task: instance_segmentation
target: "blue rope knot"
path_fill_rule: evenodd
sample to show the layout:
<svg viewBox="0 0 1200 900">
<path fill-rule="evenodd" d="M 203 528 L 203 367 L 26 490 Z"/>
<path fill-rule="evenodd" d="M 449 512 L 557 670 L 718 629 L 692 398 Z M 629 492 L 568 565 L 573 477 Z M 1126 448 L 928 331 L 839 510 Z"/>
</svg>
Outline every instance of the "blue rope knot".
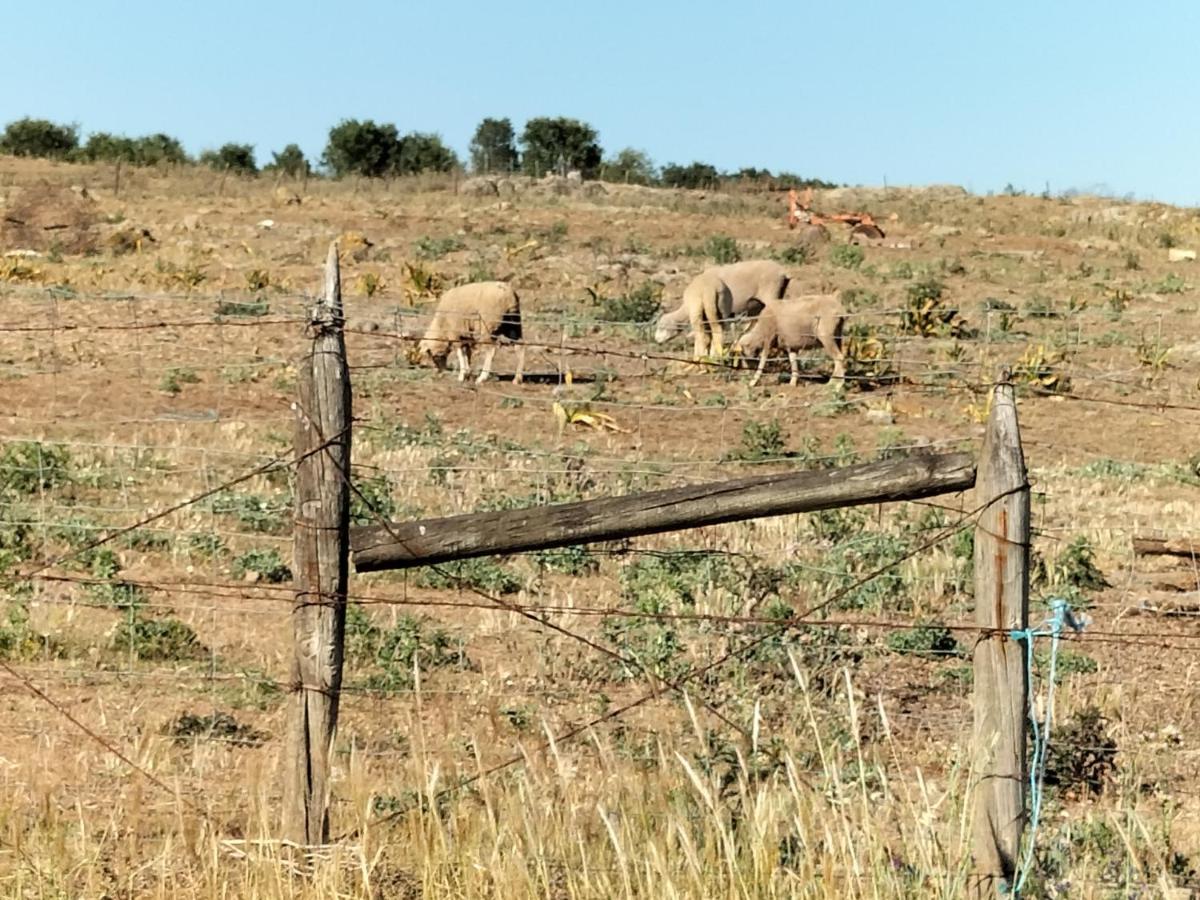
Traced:
<svg viewBox="0 0 1200 900">
<path fill-rule="evenodd" d="M 1015 882 L 1010 888 L 1006 883 L 1001 885 L 1000 892 L 1020 896 L 1034 862 L 1034 852 L 1041 815 L 1044 792 L 1043 785 L 1053 718 L 1056 666 L 1060 640 L 1064 627 L 1069 627 L 1077 633 L 1083 630 L 1084 623 L 1075 617 L 1066 599 L 1057 597 L 1050 600 L 1050 617 L 1037 628 L 1015 629 L 1008 633 L 1014 641 L 1024 641 L 1026 650 L 1026 671 L 1031 675 L 1033 667 L 1033 650 L 1036 637 L 1047 637 L 1051 639 L 1045 722 L 1040 728 L 1035 712 L 1035 700 L 1031 678 L 1027 690 L 1027 710 L 1033 734 L 1032 760 L 1029 771 L 1030 825 L 1023 859 L 1017 870 Z"/>
</svg>

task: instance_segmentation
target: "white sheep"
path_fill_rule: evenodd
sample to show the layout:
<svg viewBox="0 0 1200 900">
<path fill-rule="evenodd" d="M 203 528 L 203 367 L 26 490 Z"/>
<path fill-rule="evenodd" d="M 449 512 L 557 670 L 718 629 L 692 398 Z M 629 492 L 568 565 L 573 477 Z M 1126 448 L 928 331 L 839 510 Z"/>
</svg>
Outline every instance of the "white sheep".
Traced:
<svg viewBox="0 0 1200 900">
<path fill-rule="evenodd" d="M 727 285 L 711 270 L 706 270 L 692 280 L 684 291 L 680 307 L 659 317 L 653 339 L 659 344 L 664 343 L 683 330 L 686 323 L 690 323 L 694 342 L 693 359 L 700 360 L 710 353 L 715 356 L 723 352 L 722 322 L 732 317 L 732 295 Z"/>
<path fill-rule="evenodd" d="M 496 338 L 517 343 L 523 339 L 518 295 L 511 285 L 503 282 L 478 282 L 449 289 L 440 297 L 433 318 L 417 348 L 418 356 L 428 356 L 439 370 L 445 369 L 447 357 L 452 348 L 455 352 L 458 365 L 458 380 L 464 382 L 470 369 L 470 352 L 477 345 L 487 346 L 487 352 L 477 382 L 483 382 L 490 376 L 492 364 L 497 348 Z M 522 383 L 526 347 L 522 342 L 519 346 L 518 363 L 513 382 Z"/>
<path fill-rule="evenodd" d="M 834 362 L 833 379 L 841 381 L 845 376 L 845 358 L 841 346 L 845 317 L 845 311 L 837 294 L 803 296 L 792 299 L 767 301 L 753 325 L 734 343 L 733 354 L 759 355 L 759 362 L 756 373 L 750 382 L 751 386 L 758 385 L 773 347 L 778 346 L 787 352 L 791 372 L 790 385 L 796 386 L 799 375 L 797 351 L 822 346 Z"/>
<path fill-rule="evenodd" d="M 759 259 L 738 262 L 715 267 L 711 270 L 728 286 L 732 296 L 732 312 L 734 316 L 755 315 L 767 301 L 783 298 L 790 279 L 785 269 L 778 263 L 771 260 Z"/>
</svg>

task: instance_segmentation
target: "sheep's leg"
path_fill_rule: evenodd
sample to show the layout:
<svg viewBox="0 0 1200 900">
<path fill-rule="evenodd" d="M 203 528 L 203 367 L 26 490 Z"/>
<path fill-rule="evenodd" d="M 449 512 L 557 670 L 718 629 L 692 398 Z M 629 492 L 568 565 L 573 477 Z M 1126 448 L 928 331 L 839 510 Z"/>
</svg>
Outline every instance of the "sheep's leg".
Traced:
<svg viewBox="0 0 1200 900">
<path fill-rule="evenodd" d="M 497 345 L 494 343 L 489 345 L 485 353 L 481 371 L 476 380 L 477 383 L 481 383 L 487 380 L 491 374 L 493 361 L 497 350 Z"/>
<path fill-rule="evenodd" d="M 698 362 L 707 354 L 708 346 L 708 341 L 705 330 L 704 318 L 702 312 L 699 311 L 691 317 L 691 323 L 693 338 L 693 361 Z"/>
<path fill-rule="evenodd" d="M 831 336 L 820 335 L 819 339 L 825 351 L 834 361 L 832 380 L 844 383 L 845 373 L 845 356 L 836 338 Z"/>
<path fill-rule="evenodd" d="M 723 328 L 719 316 L 713 319 L 711 325 L 711 331 L 712 337 L 711 341 L 710 352 L 713 357 L 720 357 L 724 354 Z"/>
<path fill-rule="evenodd" d="M 516 370 L 513 379 L 513 384 L 521 384 L 523 381 L 524 370 L 526 359 L 526 346 L 523 342 L 518 345 L 518 358 Z"/>
<path fill-rule="evenodd" d="M 795 387 L 798 383 L 799 375 L 798 354 L 796 350 L 789 349 L 787 352 L 790 369 L 790 375 L 789 386 Z"/>
<path fill-rule="evenodd" d="M 458 382 L 465 382 L 470 366 L 470 361 L 469 356 L 464 346 L 461 343 L 456 346 L 456 358 L 458 366 Z"/>
<path fill-rule="evenodd" d="M 759 383 L 770 355 L 770 346 L 763 346 L 760 352 L 760 357 L 758 366 L 755 374 L 750 382 L 750 386 L 753 387 Z"/>
</svg>

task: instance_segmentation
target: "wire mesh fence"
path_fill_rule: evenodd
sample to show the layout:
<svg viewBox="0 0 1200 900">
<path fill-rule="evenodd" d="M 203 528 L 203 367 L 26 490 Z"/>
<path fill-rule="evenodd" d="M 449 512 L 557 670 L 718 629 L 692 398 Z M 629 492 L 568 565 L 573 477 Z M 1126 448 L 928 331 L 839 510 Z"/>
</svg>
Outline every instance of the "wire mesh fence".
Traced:
<svg viewBox="0 0 1200 900">
<path fill-rule="evenodd" d="M 631 772 L 671 766 L 674 753 L 715 779 L 751 779 L 756 766 L 844 791 L 832 776 L 853 762 L 857 779 L 897 777 L 913 764 L 949 779 L 970 733 L 972 623 L 970 500 L 954 498 L 717 526 L 699 531 L 355 577 L 347 601 L 347 669 L 337 754 L 355 802 L 335 806 L 335 832 L 351 837 L 483 792 L 480 783 L 522 767 L 604 767 L 609 753 Z M 976 447 L 997 365 L 1026 365 L 1021 414 L 1033 488 L 1035 604 L 1064 595 L 1092 621 L 1065 642 L 1060 671 L 1067 726 L 1054 737 L 1063 791 L 1189 790 L 1196 777 L 1195 710 L 1163 700 L 1190 683 L 1198 585 L 1194 560 L 1136 557 L 1133 537 L 1200 534 L 1189 494 L 1200 481 L 1186 436 L 1200 410 L 1176 379 L 1159 391 L 1159 371 L 1127 350 L 1121 359 L 1064 320 L 1058 358 L 1036 357 L 989 319 L 974 335 L 942 340 L 897 333 L 900 309 L 855 314 L 886 349 L 860 362 L 843 391 L 817 383 L 829 363 L 813 355 L 807 383 L 749 391 L 745 370 L 651 343 L 645 324 L 554 313 L 527 317 L 534 379 L 463 385 L 408 360 L 423 319 L 406 308 L 372 318 L 350 308 L 347 331 L 355 394 L 352 512 L 356 525 L 561 502 L 728 478 L 733 473 L 790 468 L 822 469 L 925 451 Z M 244 785 L 272 794 L 263 758 L 282 743 L 290 641 L 294 361 L 304 347 L 305 301 L 279 297 L 266 312 L 243 298 L 188 295 L 63 296 L 47 291 L 16 291 L 0 329 L 0 372 L 8 383 L 0 477 L 7 623 L 0 630 L 9 700 L 4 755 L 36 759 L 38 748 L 89 747 L 224 826 L 248 816 Z M 83 776 L 67 792 L 95 803 L 109 782 Z"/>
</svg>

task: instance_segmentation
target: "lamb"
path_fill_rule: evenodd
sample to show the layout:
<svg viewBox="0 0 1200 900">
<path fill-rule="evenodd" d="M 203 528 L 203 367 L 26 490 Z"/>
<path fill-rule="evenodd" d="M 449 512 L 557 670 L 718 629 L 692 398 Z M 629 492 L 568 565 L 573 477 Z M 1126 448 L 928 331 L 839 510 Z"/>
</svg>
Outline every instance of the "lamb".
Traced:
<svg viewBox="0 0 1200 900">
<path fill-rule="evenodd" d="M 664 343 L 683 330 L 685 323 L 690 323 L 694 342 L 693 359 L 698 361 L 709 354 L 720 355 L 723 351 L 722 321 L 731 318 L 733 301 L 729 287 L 711 270 L 705 270 L 685 288 L 680 307 L 659 317 L 653 337 L 656 343 Z"/>
<path fill-rule="evenodd" d="M 756 373 L 749 384 L 757 386 L 774 346 L 778 345 L 787 352 L 791 371 L 790 386 L 796 386 L 799 377 L 797 351 L 821 345 L 834 361 L 833 379 L 841 381 L 845 376 L 845 359 L 841 346 L 845 312 L 837 294 L 803 296 L 792 299 L 767 301 L 754 324 L 733 345 L 734 354 L 760 355 Z"/>
<path fill-rule="evenodd" d="M 470 352 L 475 345 L 486 345 L 487 351 L 477 382 L 484 382 L 491 374 L 492 363 L 497 349 L 496 339 L 518 342 L 523 338 L 518 295 L 510 284 L 492 281 L 467 284 L 446 291 L 439 299 L 433 318 L 417 348 L 417 356 L 428 356 L 440 371 L 446 368 L 446 360 L 452 348 L 455 352 L 458 365 L 458 381 L 464 381 L 470 369 Z M 523 343 L 519 345 L 518 365 L 513 380 L 517 384 L 522 383 L 526 349 Z"/>
</svg>

